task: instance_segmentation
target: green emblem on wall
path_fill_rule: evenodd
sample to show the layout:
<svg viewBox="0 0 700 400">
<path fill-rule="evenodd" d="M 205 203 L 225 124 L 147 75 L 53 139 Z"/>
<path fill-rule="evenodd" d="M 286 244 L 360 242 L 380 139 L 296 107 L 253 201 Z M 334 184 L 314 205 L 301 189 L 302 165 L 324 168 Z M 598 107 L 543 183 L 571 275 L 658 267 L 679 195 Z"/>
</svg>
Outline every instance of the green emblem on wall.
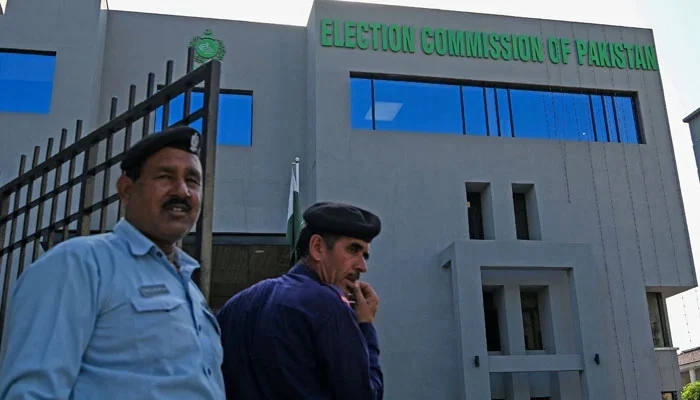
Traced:
<svg viewBox="0 0 700 400">
<path fill-rule="evenodd" d="M 193 37 L 190 43 L 190 47 L 194 48 L 194 61 L 201 64 L 213 59 L 222 61 L 225 55 L 226 50 L 223 41 L 215 38 L 211 29 L 207 29 L 202 36 Z"/>
</svg>

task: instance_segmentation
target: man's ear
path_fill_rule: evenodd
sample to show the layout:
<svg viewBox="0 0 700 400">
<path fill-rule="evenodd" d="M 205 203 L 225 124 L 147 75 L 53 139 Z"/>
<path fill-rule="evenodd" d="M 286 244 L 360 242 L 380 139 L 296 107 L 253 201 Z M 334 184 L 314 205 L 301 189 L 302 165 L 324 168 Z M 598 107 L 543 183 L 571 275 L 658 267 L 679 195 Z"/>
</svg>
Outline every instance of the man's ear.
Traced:
<svg viewBox="0 0 700 400">
<path fill-rule="evenodd" d="M 310 258 L 316 261 L 320 260 L 323 253 L 326 249 L 325 243 L 320 235 L 314 233 L 311 237 L 309 241 L 309 248 L 308 252 Z"/>
<path fill-rule="evenodd" d="M 130 178 L 125 175 L 121 175 L 118 179 L 116 184 L 119 197 L 123 205 L 126 205 L 133 191 L 134 181 Z"/>
</svg>

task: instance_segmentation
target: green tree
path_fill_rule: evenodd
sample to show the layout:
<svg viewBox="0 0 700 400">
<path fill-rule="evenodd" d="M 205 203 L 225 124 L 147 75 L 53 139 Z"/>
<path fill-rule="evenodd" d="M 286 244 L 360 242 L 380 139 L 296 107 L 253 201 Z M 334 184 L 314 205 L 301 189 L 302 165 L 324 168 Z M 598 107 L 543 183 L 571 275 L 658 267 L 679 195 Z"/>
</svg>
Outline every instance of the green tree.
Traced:
<svg viewBox="0 0 700 400">
<path fill-rule="evenodd" d="M 696 381 L 696 382 L 686 385 L 683 389 L 681 396 L 681 400 L 700 400 L 700 381 Z"/>
</svg>

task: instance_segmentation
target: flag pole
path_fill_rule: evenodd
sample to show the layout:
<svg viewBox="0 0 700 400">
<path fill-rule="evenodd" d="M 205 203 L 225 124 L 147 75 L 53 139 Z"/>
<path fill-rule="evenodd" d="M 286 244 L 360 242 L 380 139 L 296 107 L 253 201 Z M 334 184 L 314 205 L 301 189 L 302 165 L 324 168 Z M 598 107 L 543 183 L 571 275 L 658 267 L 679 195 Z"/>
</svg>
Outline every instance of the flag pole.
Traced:
<svg viewBox="0 0 700 400">
<path fill-rule="evenodd" d="M 293 163 L 295 167 L 295 174 L 298 187 L 300 183 L 299 174 L 299 165 L 300 159 L 299 157 L 295 157 L 295 159 Z"/>
<path fill-rule="evenodd" d="M 302 212 L 298 208 L 299 198 L 299 163 L 300 159 L 299 157 L 295 157 L 292 163 L 292 177 L 290 191 L 290 205 L 289 216 L 290 220 L 288 223 L 290 227 L 289 230 L 289 234 L 291 242 L 290 255 L 290 264 L 294 264 L 296 260 L 296 244 L 300 230 L 297 226 L 297 221 L 300 217 L 299 213 Z"/>
</svg>

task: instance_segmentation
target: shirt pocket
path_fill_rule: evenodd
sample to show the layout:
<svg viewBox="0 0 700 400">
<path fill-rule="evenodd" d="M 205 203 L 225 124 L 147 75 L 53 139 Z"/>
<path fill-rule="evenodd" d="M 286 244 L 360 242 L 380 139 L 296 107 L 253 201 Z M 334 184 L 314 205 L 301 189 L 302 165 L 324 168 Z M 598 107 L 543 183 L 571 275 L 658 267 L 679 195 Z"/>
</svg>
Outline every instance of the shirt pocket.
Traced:
<svg viewBox="0 0 700 400">
<path fill-rule="evenodd" d="M 159 358 L 169 354 L 176 354 L 190 350 L 196 343 L 192 341 L 192 320 L 185 300 L 171 295 L 150 297 L 135 297 L 131 299 L 131 304 L 134 311 L 132 315 L 134 328 L 136 329 L 137 345 L 143 355 L 148 358 Z"/>
</svg>

